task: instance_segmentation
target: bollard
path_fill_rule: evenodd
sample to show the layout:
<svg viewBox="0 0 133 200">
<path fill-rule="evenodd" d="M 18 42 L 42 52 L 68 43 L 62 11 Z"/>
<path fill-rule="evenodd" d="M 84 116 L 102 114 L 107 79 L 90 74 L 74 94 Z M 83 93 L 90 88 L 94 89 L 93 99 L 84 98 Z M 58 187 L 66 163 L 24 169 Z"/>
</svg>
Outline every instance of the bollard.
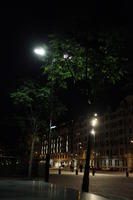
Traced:
<svg viewBox="0 0 133 200">
<path fill-rule="evenodd" d="M 126 177 L 129 177 L 129 172 L 127 168 L 126 171 Z"/>
<path fill-rule="evenodd" d="M 78 175 L 78 169 L 76 169 L 76 175 Z"/>
<path fill-rule="evenodd" d="M 95 175 L 95 171 L 93 169 L 92 174 L 94 177 Z"/>
<path fill-rule="evenodd" d="M 127 170 L 126 175 L 126 177 L 129 177 L 129 172 Z"/>
<path fill-rule="evenodd" d="M 61 168 L 59 168 L 58 174 L 61 174 Z"/>
</svg>

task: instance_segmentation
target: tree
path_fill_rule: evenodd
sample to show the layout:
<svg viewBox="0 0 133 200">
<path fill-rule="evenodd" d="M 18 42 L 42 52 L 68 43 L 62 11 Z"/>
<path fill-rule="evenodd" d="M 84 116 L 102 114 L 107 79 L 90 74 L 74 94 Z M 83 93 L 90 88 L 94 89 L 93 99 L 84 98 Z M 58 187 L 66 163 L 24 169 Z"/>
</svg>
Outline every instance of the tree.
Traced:
<svg viewBox="0 0 133 200">
<path fill-rule="evenodd" d="M 48 133 L 49 129 L 49 124 L 48 120 L 50 111 L 51 98 L 50 95 L 51 95 L 49 86 L 47 85 L 44 86 L 41 84 L 36 83 L 32 81 L 25 81 L 16 91 L 11 93 L 11 97 L 13 100 L 14 104 L 19 105 L 19 111 L 21 116 L 22 114 L 25 118 L 25 120 L 28 120 L 30 126 L 32 131 L 32 141 L 30 154 L 29 165 L 28 173 L 28 177 L 31 178 L 32 165 L 33 157 L 34 150 L 35 138 L 39 131 L 43 131 L 44 126 L 45 128 L 45 133 Z M 57 120 L 60 115 L 61 111 L 65 110 L 63 105 L 57 100 L 57 96 L 55 94 L 54 98 L 53 105 L 55 104 L 56 105 L 53 110 L 53 115 L 56 120 Z"/>
<path fill-rule="evenodd" d="M 90 34 L 85 36 L 80 35 L 75 38 L 64 38 L 58 37 L 54 35 L 50 35 L 48 44 L 47 55 L 44 60 L 42 67 L 43 67 L 44 73 L 47 78 L 49 82 L 55 85 L 68 88 L 68 87 L 73 85 L 77 88 L 84 94 L 88 96 L 88 99 L 95 99 L 101 88 L 105 88 L 105 85 L 114 85 L 125 76 L 126 72 L 125 64 L 127 60 L 123 55 L 124 47 L 122 39 L 118 32 L 114 33 L 100 33 L 94 36 Z"/>
<path fill-rule="evenodd" d="M 116 33 L 101 33 L 94 35 L 96 36 L 91 35 L 87 35 L 85 38 L 81 36 L 76 38 L 61 38 L 54 36 L 55 35 L 50 36 L 49 45 L 49 51 L 44 61 L 43 65 L 44 73 L 50 83 L 52 83 L 52 89 L 55 85 L 60 87 L 69 88 L 70 85 L 76 87 L 87 96 L 89 103 L 92 98 L 94 100 L 97 96 L 98 91 L 105 85 L 114 85 L 123 78 L 126 72 L 125 67 L 125 61 L 127 60 L 123 55 L 123 44 L 118 32 Z M 88 139 L 88 145 L 86 161 L 85 169 L 82 188 L 83 191 L 88 192 L 89 180 L 89 172 L 90 150 L 90 136 Z"/>
</svg>

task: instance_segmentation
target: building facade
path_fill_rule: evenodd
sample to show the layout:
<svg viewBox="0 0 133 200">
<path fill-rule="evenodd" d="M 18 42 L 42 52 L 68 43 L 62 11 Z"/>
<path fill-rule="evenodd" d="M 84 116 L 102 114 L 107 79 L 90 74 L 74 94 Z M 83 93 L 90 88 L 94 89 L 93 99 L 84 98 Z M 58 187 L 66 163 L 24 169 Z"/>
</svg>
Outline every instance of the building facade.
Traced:
<svg viewBox="0 0 133 200">
<path fill-rule="evenodd" d="M 128 96 L 122 101 L 116 111 L 106 113 L 102 116 L 98 115 L 97 118 L 97 123 L 95 127 L 93 127 L 91 122 L 94 117 L 94 114 L 90 114 L 87 116 L 80 117 L 72 121 L 61 126 L 56 128 L 51 135 L 51 166 L 57 167 L 61 166 L 66 166 L 70 167 L 72 165 L 75 167 L 80 164 L 85 165 L 86 156 L 88 140 L 88 136 L 90 136 L 91 144 L 91 148 L 90 165 L 96 167 L 97 169 L 110 170 L 125 170 L 125 168 L 133 169 L 133 96 Z M 42 144 L 41 155 L 45 157 L 48 150 L 48 144 L 45 138 Z"/>
<path fill-rule="evenodd" d="M 72 160 L 73 152 L 73 121 L 70 122 L 59 126 L 53 130 L 51 131 L 50 140 L 51 144 L 50 145 L 50 154 L 51 154 L 50 158 L 50 163 L 52 167 L 57 167 L 57 168 L 61 166 L 66 166 L 64 167 L 70 166 L 71 163 L 69 162 Z M 44 138 L 44 140 L 42 142 L 40 157 L 41 159 L 45 157 L 48 152 L 48 145 L 47 138 Z"/>
<path fill-rule="evenodd" d="M 131 170 L 133 169 L 133 142 L 132 144 L 133 136 L 133 96 L 129 96 L 123 100 L 118 108 L 115 112 L 110 112 L 105 114 L 101 117 L 99 119 L 99 126 L 97 130 L 97 133 L 95 137 L 95 163 L 96 167 L 102 169 L 123 170 L 127 168 Z"/>
</svg>

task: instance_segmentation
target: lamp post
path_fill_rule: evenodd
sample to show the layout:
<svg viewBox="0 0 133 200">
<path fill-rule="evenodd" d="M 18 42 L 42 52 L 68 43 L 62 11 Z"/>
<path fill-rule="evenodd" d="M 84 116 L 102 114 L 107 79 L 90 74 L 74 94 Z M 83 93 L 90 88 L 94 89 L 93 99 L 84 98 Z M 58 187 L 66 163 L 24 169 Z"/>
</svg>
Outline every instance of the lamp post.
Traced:
<svg viewBox="0 0 133 200">
<path fill-rule="evenodd" d="M 46 161 L 45 176 L 45 181 L 48 182 L 49 182 L 49 169 L 50 161 L 51 145 L 51 130 L 54 128 L 56 128 L 56 126 L 52 126 L 52 106 L 53 102 L 52 101 L 53 91 L 53 87 L 51 87 L 50 90 L 50 105 L 49 110 L 50 108 L 49 124 L 49 130 L 47 138 L 48 142 L 48 151 L 46 155 Z M 46 50 L 44 48 L 40 47 L 34 49 L 34 53 L 38 56 L 42 58 L 46 55 Z"/>
<path fill-rule="evenodd" d="M 95 112 L 94 117 L 91 121 L 91 125 L 93 129 L 91 131 L 88 135 L 88 139 L 87 150 L 86 161 L 84 173 L 82 187 L 82 192 L 89 192 L 89 178 L 90 166 L 90 162 L 91 146 L 91 138 L 90 133 L 94 135 L 95 135 L 95 131 L 94 128 L 97 124 L 97 115 Z"/>
</svg>

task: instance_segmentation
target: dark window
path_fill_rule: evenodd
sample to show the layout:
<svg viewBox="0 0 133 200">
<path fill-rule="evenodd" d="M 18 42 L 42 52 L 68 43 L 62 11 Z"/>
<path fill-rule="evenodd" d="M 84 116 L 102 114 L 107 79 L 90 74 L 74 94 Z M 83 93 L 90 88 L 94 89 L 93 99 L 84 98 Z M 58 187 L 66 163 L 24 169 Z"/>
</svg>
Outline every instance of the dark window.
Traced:
<svg viewBox="0 0 133 200">
<path fill-rule="evenodd" d="M 109 154 L 109 150 L 107 150 L 106 153 L 107 157 Z"/>
<path fill-rule="evenodd" d="M 108 137 L 108 132 L 106 132 L 106 137 Z"/>
<path fill-rule="evenodd" d="M 109 160 L 109 166 L 112 166 L 112 160 Z"/>
<path fill-rule="evenodd" d="M 132 129 L 130 127 L 129 129 L 129 133 L 131 134 L 132 133 Z"/>
<path fill-rule="evenodd" d="M 123 149 L 120 149 L 120 155 L 123 155 L 124 151 Z"/>
<path fill-rule="evenodd" d="M 115 166 L 119 166 L 119 160 L 115 160 Z"/>
<path fill-rule="evenodd" d="M 123 129 L 119 129 L 119 135 L 122 135 L 123 133 Z"/>
</svg>

